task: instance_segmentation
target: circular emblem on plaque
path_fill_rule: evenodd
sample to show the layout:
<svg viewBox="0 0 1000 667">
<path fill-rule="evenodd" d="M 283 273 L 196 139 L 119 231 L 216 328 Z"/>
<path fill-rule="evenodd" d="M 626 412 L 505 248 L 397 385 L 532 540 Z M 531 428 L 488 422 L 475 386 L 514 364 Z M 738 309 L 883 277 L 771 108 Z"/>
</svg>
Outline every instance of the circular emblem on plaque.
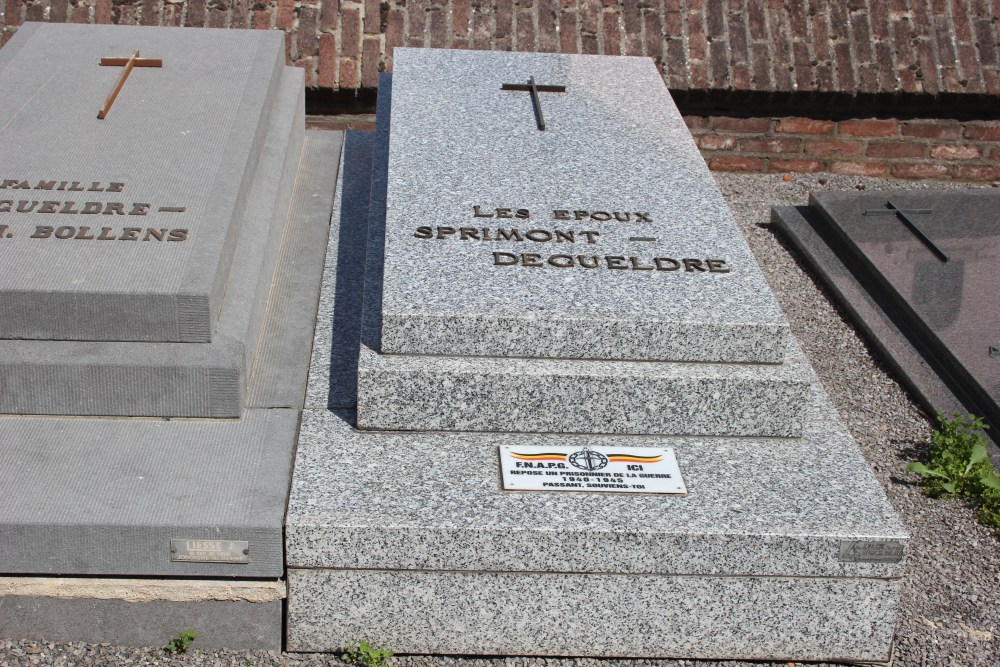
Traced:
<svg viewBox="0 0 1000 667">
<path fill-rule="evenodd" d="M 592 471 L 600 470 L 608 465 L 609 459 L 601 453 L 592 450 L 588 448 L 569 454 L 568 461 L 575 467 L 583 470 Z"/>
</svg>

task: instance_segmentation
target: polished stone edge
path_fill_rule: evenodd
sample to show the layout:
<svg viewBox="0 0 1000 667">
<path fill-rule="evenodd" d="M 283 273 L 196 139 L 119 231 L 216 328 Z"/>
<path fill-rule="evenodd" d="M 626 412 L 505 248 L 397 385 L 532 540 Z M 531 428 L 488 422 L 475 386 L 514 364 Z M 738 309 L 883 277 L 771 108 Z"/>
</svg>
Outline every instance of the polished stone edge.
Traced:
<svg viewBox="0 0 1000 667">
<path fill-rule="evenodd" d="M 358 368 L 358 427 L 370 430 L 516 431 L 520 432 L 731 435 L 796 437 L 802 434 L 803 416 L 810 389 L 807 363 L 796 343 L 790 343 L 782 365 L 713 363 L 608 361 L 482 357 L 384 355 L 362 345 Z"/>
<path fill-rule="evenodd" d="M 312 347 L 317 322 L 317 304 L 320 294 L 333 202 L 333 184 L 338 181 L 343 140 L 343 133 L 324 131 L 307 131 L 287 218 L 272 282 L 268 281 L 262 327 L 248 382 L 246 407 L 303 407 Z"/>
<path fill-rule="evenodd" d="M 231 280 L 216 334 L 211 343 L 151 343 L 12 340 L 0 340 L 0 413 L 15 414 L 205 417 L 216 418 L 238 417 L 243 409 L 247 378 L 267 292 L 290 193 L 281 191 L 281 183 L 291 186 L 298 163 L 304 125 L 304 95 L 301 88 L 302 74 L 297 68 L 286 68 L 274 122 L 261 158 L 253 192 L 230 276 Z"/>
<path fill-rule="evenodd" d="M 353 409 L 356 405 L 358 352 L 360 341 L 368 213 L 371 183 L 371 166 L 374 137 L 372 132 L 349 131 L 345 134 L 331 221 L 314 337 L 305 404 L 307 408 Z"/>
<path fill-rule="evenodd" d="M 458 350 L 473 356 L 486 348 L 490 356 L 566 359 L 672 361 L 778 364 L 783 361 L 789 333 L 787 324 L 710 321 L 620 320 L 590 320 L 579 318 L 532 318 L 455 315 L 431 315 L 410 312 L 396 313 L 383 311 L 381 349 L 385 354 L 454 355 Z M 535 348 L 525 348 L 525 341 L 534 341 Z"/>
<path fill-rule="evenodd" d="M 938 412 L 949 416 L 953 412 L 983 414 L 987 413 L 959 383 L 950 379 L 947 370 L 929 354 L 924 354 L 888 301 L 871 293 L 848 267 L 852 261 L 845 257 L 836 238 L 826 229 L 829 225 L 819 213 L 810 207 L 774 206 L 772 210 L 771 222 L 819 277 L 836 302 L 850 315 L 853 322 L 879 351 L 886 362 L 918 402 L 931 414 Z M 1000 449 L 994 441 L 989 446 L 991 460 L 1000 467 Z M 991 429 L 993 437 L 1000 437 L 996 429 Z"/>
<path fill-rule="evenodd" d="M 396 652 L 473 655 L 526 655 L 852 661 L 885 661 L 889 656 L 900 593 L 900 580 L 743 577 L 626 576 L 558 573 L 550 574 L 290 569 L 287 634 L 288 651 L 336 651 L 355 636 Z M 350 591 L 350 595 L 332 594 L 336 591 Z"/>
</svg>

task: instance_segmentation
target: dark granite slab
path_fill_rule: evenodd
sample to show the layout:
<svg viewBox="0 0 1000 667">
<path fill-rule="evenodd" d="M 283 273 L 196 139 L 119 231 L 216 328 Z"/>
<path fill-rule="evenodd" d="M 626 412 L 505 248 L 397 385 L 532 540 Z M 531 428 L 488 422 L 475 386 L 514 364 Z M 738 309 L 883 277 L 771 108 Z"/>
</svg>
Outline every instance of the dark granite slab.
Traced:
<svg viewBox="0 0 1000 667">
<path fill-rule="evenodd" d="M 993 286 L 1000 272 L 1000 193 L 987 190 L 926 190 L 922 191 L 841 192 L 813 193 L 809 209 L 775 211 L 774 219 L 822 275 L 835 294 L 906 379 L 919 400 L 931 411 L 972 411 L 996 425 L 1000 421 L 1000 330 L 1000 297 Z M 792 224 L 790 218 L 801 219 L 804 224 Z"/>
</svg>

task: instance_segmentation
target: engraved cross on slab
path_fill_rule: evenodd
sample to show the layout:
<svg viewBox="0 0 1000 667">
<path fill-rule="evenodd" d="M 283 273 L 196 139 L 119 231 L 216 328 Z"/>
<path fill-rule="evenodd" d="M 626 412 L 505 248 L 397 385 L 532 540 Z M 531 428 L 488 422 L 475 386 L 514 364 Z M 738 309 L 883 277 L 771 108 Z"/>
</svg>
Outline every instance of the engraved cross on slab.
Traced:
<svg viewBox="0 0 1000 667">
<path fill-rule="evenodd" d="M 893 215 L 899 219 L 940 261 L 947 262 L 948 258 L 946 254 L 930 240 L 908 216 L 915 214 L 932 214 L 932 209 L 902 209 L 894 205 L 891 201 L 886 201 L 886 208 L 880 209 L 872 209 L 863 211 L 863 215 L 868 216 L 889 215 Z"/>
<path fill-rule="evenodd" d="M 125 67 L 114 88 L 107 98 L 104 104 L 98 113 L 98 119 L 105 119 L 133 68 L 138 67 L 153 67 L 158 68 L 162 67 L 162 59 L 156 58 L 140 58 L 140 51 L 136 50 L 131 57 L 105 57 L 100 59 L 100 66 L 112 66 Z"/>
<path fill-rule="evenodd" d="M 536 83 L 533 75 L 529 80 L 529 84 L 502 84 L 501 90 L 529 92 L 536 118 L 538 131 L 544 131 L 546 126 L 540 102 L 539 93 L 543 92 L 562 93 L 566 91 L 566 87 L 561 85 L 540 85 Z"/>
</svg>

